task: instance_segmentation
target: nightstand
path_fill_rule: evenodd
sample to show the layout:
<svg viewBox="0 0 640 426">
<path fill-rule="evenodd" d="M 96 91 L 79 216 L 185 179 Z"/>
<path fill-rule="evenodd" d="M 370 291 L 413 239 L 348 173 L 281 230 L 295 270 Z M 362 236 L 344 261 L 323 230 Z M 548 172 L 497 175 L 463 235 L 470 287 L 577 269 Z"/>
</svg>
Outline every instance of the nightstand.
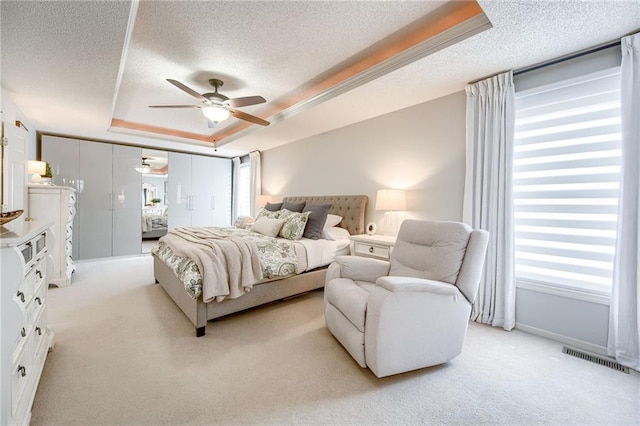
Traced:
<svg viewBox="0 0 640 426">
<path fill-rule="evenodd" d="M 389 260 L 394 245 L 396 241 L 396 236 L 376 235 L 363 235 L 354 235 L 350 237 L 351 241 L 351 254 L 357 256 L 370 257 L 385 260 Z"/>
</svg>

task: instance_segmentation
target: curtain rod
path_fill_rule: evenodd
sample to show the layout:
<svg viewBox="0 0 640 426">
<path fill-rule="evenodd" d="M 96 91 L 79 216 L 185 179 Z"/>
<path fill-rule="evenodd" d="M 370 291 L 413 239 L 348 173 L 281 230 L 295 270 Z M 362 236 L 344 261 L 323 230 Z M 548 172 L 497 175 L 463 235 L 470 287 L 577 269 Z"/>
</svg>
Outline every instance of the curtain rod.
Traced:
<svg viewBox="0 0 640 426">
<path fill-rule="evenodd" d="M 514 76 L 532 71 L 566 61 L 591 54 L 599 51 L 608 49 L 616 46 L 620 46 L 620 40 L 610 42 L 575 53 L 570 54 L 565 56 L 548 61 L 522 68 L 513 72 Z"/>
</svg>

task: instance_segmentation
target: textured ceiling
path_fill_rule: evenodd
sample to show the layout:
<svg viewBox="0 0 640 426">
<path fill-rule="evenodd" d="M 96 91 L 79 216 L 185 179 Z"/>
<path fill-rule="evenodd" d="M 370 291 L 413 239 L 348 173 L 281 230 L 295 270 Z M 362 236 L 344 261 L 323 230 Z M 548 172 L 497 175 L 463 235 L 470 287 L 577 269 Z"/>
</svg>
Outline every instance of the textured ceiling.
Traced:
<svg viewBox="0 0 640 426">
<path fill-rule="evenodd" d="M 176 79 L 201 93 L 211 90 L 206 80 L 215 77 L 226 81 L 220 91 L 230 97 L 262 95 L 268 103 L 239 109 L 259 116 L 284 96 L 393 33 L 441 8 L 445 2 L 415 1 L 318 1 L 280 2 L 168 1 L 164 2 L 12 1 L 0 1 L 3 95 L 9 96 L 39 131 L 108 140 L 115 140 L 162 148 L 175 148 L 212 153 L 210 144 L 109 127 L 113 118 L 202 134 L 212 134 L 198 109 L 162 110 L 147 108 L 151 104 L 190 104 L 199 102 L 165 81 L 166 77 Z M 640 1 L 485 1 L 478 1 L 494 28 L 482 32 L 266 127 L 251 126 L 217 151 L 219 155 L 235 156 L 256 149 L 264 150 L 433 99 L 463 89 L 468 82 L 502 71 L 527 66 L 612 40 L 640 29 Z M 213 131 L 223 130 L 238 121 L 232 118 Z"/>
</svg>

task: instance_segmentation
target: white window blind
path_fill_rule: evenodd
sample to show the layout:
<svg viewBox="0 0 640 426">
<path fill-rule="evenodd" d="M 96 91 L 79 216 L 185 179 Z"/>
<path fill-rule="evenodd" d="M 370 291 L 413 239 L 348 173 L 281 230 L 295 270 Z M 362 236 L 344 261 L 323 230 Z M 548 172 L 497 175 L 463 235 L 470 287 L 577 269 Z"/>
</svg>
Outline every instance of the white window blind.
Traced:
<svg viewBox="0 0 640 426">
<path fill-rule="evenodd" d="M 596 292 L 610 292 L 616 233 L 618 196 L 621 156 L 619 67 L 617 68 L 517 93 L 513 176 L 515 241 L 515 271 L 517 280 Z"/>
</svg>

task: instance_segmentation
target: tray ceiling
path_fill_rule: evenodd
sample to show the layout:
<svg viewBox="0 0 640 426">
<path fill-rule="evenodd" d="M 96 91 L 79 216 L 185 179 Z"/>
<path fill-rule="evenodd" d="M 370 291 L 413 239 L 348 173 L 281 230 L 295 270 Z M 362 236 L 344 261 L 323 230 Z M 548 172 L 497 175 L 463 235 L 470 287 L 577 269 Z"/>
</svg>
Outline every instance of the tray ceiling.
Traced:
<svg viewBox="0 0 640 426">
<path fill-rule="evenodd" d="M 257 2 L 227 1 L 99 2 L 1 1 L 2 88 L 39 131 L 132 143 L 151 147 L 180 149 L 211 153 L 214 139 L 220 156 L 241 155 L 255 149 L 264 150 L 407 107 L 463 89 L 467 82 L 507 69 L 529 65 L 615 39 L 640 29 L 640 1 L 585 2 L 579 1 L 544 2 L 522 1 L 437 2 L 433 1 L 299 1 Z M 211 130 L 199 109 L 150 109 L 151 104 L 196 104 L 200 102 L 167 82 L 166 78 L 176 79 L 200 93 L 213 91 L 207 80 L 215 77 L 225 82 L 220 92 L 231 98 L 258 95 L 267 99 L 266 104 L 237 108 L 273 122 L 269 127 L 250 125 L 232 117 Z"/>
</svg>

